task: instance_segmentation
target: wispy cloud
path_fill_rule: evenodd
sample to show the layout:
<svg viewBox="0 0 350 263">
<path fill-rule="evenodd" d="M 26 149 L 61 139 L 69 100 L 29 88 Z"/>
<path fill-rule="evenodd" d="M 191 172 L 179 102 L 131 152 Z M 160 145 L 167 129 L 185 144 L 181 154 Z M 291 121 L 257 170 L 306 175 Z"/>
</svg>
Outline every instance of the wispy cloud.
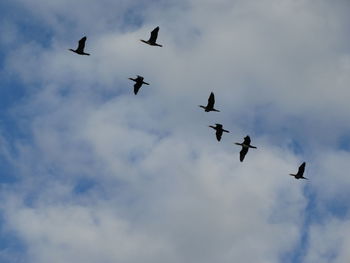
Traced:
<svg viewBox="0 0 350 263">
<path fill-rule="evenodd" d="M 1 192 L 2 229 L 22 246 L 15 247 L 5 240 L 0 258 L 12 258 L 14 262 L 165 262 L 294 262 L 345 262 L 346 257 L 348 206 L 339 206 L 339 200 L 348 201 L 348 153 L 346 147 L 339 147 L 349 131 L 348 101 L 349 59 L 347 41 L 349 4 L 345 1 L 269 1 L 133 1 L 30 1 L 17 0 L 11 5 L 25 15 L 18 18 L 5 17 L 2 28 L 6 29 L 0 39 L 3 52 L 2 74 L 7 76 L 6 87 L 14 83 L 22 91 L 18 99 L 4 107 L 13 125 L 3 122 L 0 153 L 6 162 L 7 178 L 16 177 L 15 181 L 2 181 Z M 232 143 L 242 140 L 248 133 L 259 149 L 250 151 L 242 164 L 238 161 L 239 148 Z M 160 26 L 159 41 L 165 47 L 156 49 L 141 43 L 155 26 Z M 82 57 L 68 51 L 83 35 L 87 35 L 86 49 L 91 57 Z M 205 103 L 211 90 L 215 93 L 218 113 L 204 113 L 197 105 Z M 151 85 L 142 88 L 136 97 L 132 92 L 132 83 L 127 78 L 142 74 Z M 208 125 L 221 122 L 230 132 L 218 143 Z M 308 182 L 297 181 L 287 175 L 296 171 L 301 161 L 306 161 Z"/>
</svg>

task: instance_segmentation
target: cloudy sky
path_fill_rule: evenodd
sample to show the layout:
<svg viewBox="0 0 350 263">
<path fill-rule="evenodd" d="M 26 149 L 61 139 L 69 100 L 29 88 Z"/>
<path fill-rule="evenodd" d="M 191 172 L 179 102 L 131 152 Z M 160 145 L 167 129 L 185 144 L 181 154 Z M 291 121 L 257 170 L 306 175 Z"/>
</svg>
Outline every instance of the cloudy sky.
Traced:
<svg viewBox="0 0 350 263">
<path fill-rule="evenodd" d="M 350 118 L 349 114 L 350 52 L 350 2 L 345 0 L 157 0 L 5 0 L 0 3 L 0 260 L 4 263 L 60 263 L 64 262 L 105 263 L 189 263 L 221 263 L 244 262 L 275 263 L 342 263 L 350 261 Z M 233 144 L 249 134 L 258 149 L 249 151 L 244 162 L 239 162 L 239 147 Z M 150 30 L 160 26 L 158 41 L 164 48 L 149 47 L 138 40 L 148 39 Z M 141 74 L 152 85 L 142 87 L 137 96 L 133 94 L 132 82 L 127 79 Z M 206 113 L 197 106 L 206 103 L 211 91 L 216 94 L 216 106 L 221 112 Z M 79 56 L 66 49 L 76 48 L 78 39 L 87 35 L 86 50 L 91 56 Z M 207 126 L 220 122 L 230 131 L 217 143 L 213 130 Z M 309 181 L 296 180 L 287 174 L 296 172 L 303 160 L 307 163 L 305 174 Z"/>
</svg>

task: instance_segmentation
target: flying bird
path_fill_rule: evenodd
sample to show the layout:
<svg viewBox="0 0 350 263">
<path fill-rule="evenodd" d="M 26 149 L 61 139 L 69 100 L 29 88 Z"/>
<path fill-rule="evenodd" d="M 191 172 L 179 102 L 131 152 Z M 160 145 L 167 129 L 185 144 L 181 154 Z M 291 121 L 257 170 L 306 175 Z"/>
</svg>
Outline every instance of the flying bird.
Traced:
<svg viewBox="0 0 350 263">
<path fill-rule="evenodd" d="M 222 136 L 223 132 L 229 133 L 229 131 L 224 129 L 223 130 L 223 125 L 221 124 L 216 124 L 216 126 L 208 126 L 214 129 L 215 131 L 216 129 L 216 137 L 218 141 L 220 141 Z"/>
<path fill-rule="evenodd" d="M 150 37 L 148 41 L 140 39 L 142 40 L 139 40 L 145 43 L 152 46 L 157 46 L 161 47 L 163 46 L 157 43 L 156 42 L 158 35 L 159 30 L 159 26 L 155 28 L 151 33 Z"/>
<path fill-rule="evenodd" d="M 303 176 L 305 169 L 305 167 L 306 163 L 304 162 L 299 166 L 297 174 L 288 174 L 292 176 L 293 176 L 297 179 L 304 179 L 308 180 L 308 178 L 306 178 Z"/>
<path fill-rule="evenodd" d="M 249 149 L 250 148 L 254 148 L 256 149 L 257 147 L 250 145 L 251 141 L 250 137 L 248 135 L 244 138 L 244 142 L 242 143 L 236 143 L 234 144 L 242 146 L 242 148 L 240 152 L 240 160 L 242 163 Z"/>
<path fill-rule="evenodd" d="M 135 82 L 134 87 L 134 92 L 136 96 L 139 90 L 143 84 L 148 85 L 149 85 L 149 83 L 142 81 L 145 79 L 141 76 L 140 77 L 138 74 L 136 79 L 130 78 L 129 79 Z"/>
<path fill-rule="evenodd" d="M 69 50 L 76 53 L 80 55 L 87 55 L 89 56 L 90 54 L 84 52 L 85 44 L 87 37 L 85 36 L 79 40 L 77 49 L 76 50 L 70 49 Z"/>
<path fill-rule="evenodd" d="M 208 103 L 207 106 L 200 105 L 198 106 L 202 108 L 206 111 L 204 112 L 207 112 L 213 111 L 220 112 L 219 110 L 215 109 L 214 108 L 215 101 L 215 97 L 213 92 L 212 91 L 208 99 Z"/>
</svg>

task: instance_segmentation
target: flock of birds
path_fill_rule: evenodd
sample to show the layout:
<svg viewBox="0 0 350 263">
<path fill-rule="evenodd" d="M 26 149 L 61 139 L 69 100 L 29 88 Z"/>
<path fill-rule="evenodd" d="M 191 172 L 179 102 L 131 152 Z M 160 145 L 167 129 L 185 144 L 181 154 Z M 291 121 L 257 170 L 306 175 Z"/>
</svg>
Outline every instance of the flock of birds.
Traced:
<svg viewBox="0 0 350 263">
<path fill-rule="evenodd" d="M 240 156 L 240 160 L 242 163 L 250 147 L 251 148 L 256 149 L 257 147 L 251 145 L 251 140 L 248 134 L 242 143 L 234 143 L 237 145 L 241 146 Z M 151 46 L 156 46 L 161 47 L 163 46 L 156 42 L 158 37 L 159 27 L 152 30 L 150 36 L 149 40 L 139 40 L 142 42 Z M 199 105 L 199 107 L 203 108 L 205 112 L 210 112 L 212 111 L 217 112 L 221 112 L 214 108 L 215 100 L 215 96 L 213 92 L 211 92 L 206 106 Z M 87 37 L 85 36 L 79 40 L 77 49 L 73 50 L 74 49 L 68 49 L 71 51 L 76 53 L 80 55 L 85 55 L 89 56 L 91 54 L 84 52 Z M 137 78 L 128 78 L 135 82 L 134 87 L 134 93 L 136 96 L 139 91 L 143 84 L 148 85 L 150 83 L 145 82 L 142 76 L 137 75 Z M 223 132 L 229 133 L 229 131 L 224 129 L 222 124 L 217 123 L 216 126 L 208 126 L 216 131 L 216 137 L 219 142 L 222 136 Z M 305 169 L 306 162 L 304 162 L 299 166 L 297 174 L 288 174 L 298 179 L 308 179 L 303 176 Z"/>
</svg>

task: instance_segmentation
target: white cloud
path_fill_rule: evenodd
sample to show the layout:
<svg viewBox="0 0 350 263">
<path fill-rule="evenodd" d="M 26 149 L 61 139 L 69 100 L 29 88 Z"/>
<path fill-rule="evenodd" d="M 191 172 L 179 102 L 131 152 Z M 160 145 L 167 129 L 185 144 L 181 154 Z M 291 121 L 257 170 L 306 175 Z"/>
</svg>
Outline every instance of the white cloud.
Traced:
<svg viewBox="0 0 350 263">
<path fill-rule="evenodd" d="M 165 262 L 279 262 L 280 256 L 293 250 L 299 243 L 308 200 L 302 195 L 305 183 L 324 200 L 332 200 L 347 182 L 346 176 L 339 175 L 347 166 L 348 154 L 334 148 L 341 135 L 349 130 L 347 79 L 349 75 L 349 57 L 344 46 L 347 18 L 343 11 L 349 4 L 339 1 L 331 6 L 324 1 L 204 1 L 156 2 L 136 1 L 87 1 L 69 2 L 36 0 L 29 4 L 17 0 L 53 32 L 49 48 L 33 40 L 14 49 L 7 56 L 5 71 L 20 77 L 30 95 L 10 111 L 30 138 L 17 141 L 15 162 L 22 182 L 3 192 L 3 208 L 8 228 L 15 231 L 28 247 L 27 262 Z M 238 159 L 239 147 L 232 145 L 233 141 L 240 141 L 249 133 L 257 150 L 251 150 L 242 164 Z M 305 258 L 306 262 L 323 259 L 316 251 L 325 251 L 315 240 L 321 235 L 316 227 L 311 230 L 310 249 Z M 147 37 L 156 25 L 160 26 L 159 41 L 165 47 L 157 48 L 144 45 L 138 39 Z M 297 181 L 288 176 L 306 157 L 309 182 Z M 205 103 L 211 90 L 215 92 L 219 113 L 204 113 L 197 105 Z M 137 74 L 142 75 L 151 85 L 142 88 L 137 96 L 132 95 L 132 83 L 126 79 Z M 86 34 L 88 38 L 86 48 L 91 57 L 81 57 L 66 50 L 75 47 L 79 38 Z M 220 121 L 229 131 L 218 144 L 208 125 Z M 91 178 L 97 183 L 84 193 L 76 193 L 75 188 L 81 178 Z M 295 156 L 288 145 L 297 138 L 307 156 Z M 138 19 L 134 14 L 126 14 L 131 11 L 141 15 L 142 27 L 127 24 L 127 19 Z M 326 178 L 329 170 L 335 170 L 337 174 L 331 184 Z M 338 233 L 330 227 L 328 232 L 338 240 Z M 338 260 L 344 257 L 345 251 L 337 250 Z M 325 185 L 332 186 L 323 193 Z"/>
<path fill-rule="evenodd" d="M 311 228 L 310 233 L 310 244 L 309 252 L 305 258 L 305 262 L 318 262 L 322 263 L 331 262 L 338 263 L 345 262 L 349 259 L 350 255 L 348 249 L 350 240 L 348 239 L 349 233 L 349 220 L 342 220 L 332 219 L 324 225 L 316 225 Z"/>
</svg>

